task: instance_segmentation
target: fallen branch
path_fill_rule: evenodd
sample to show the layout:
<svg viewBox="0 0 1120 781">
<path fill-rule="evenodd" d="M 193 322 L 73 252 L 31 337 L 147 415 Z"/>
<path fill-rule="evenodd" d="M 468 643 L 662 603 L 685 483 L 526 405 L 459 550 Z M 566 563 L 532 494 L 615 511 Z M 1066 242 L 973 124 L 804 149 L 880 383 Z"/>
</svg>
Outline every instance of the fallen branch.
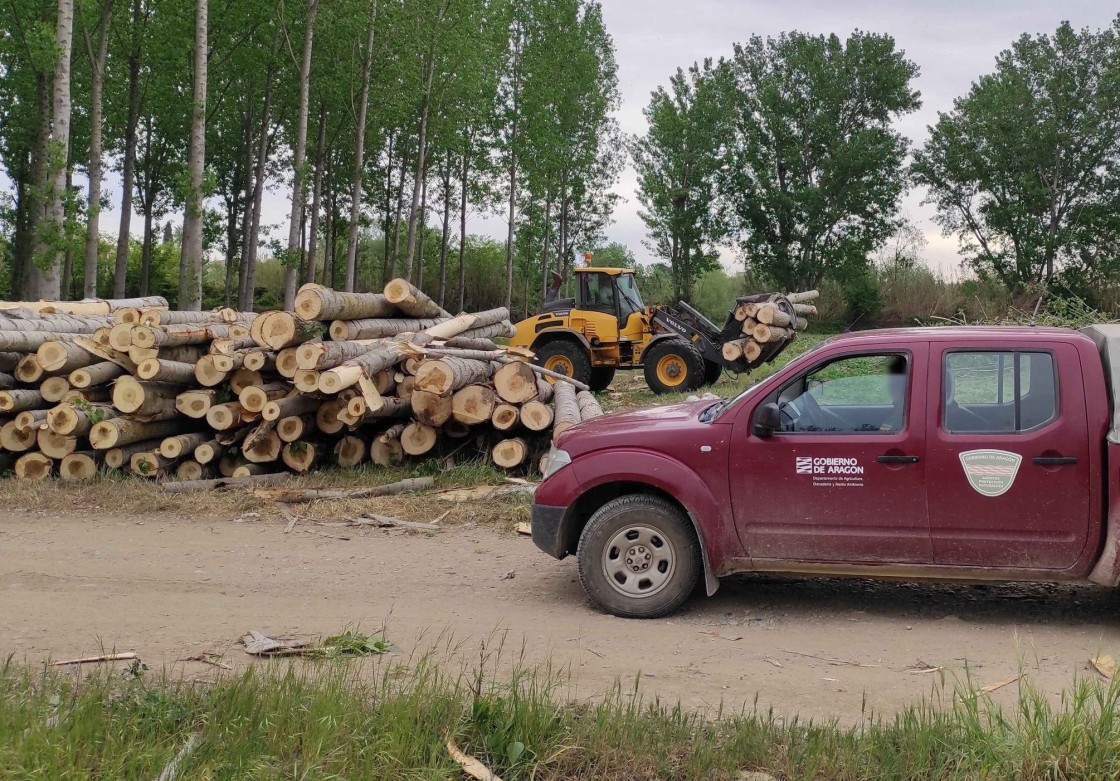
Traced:
<svg viewBox="0 0 1120 781">
<path fill-rule="evenodd" d="M 435 485 L 434 477 L 407 479 L 394 483 L 366 488 L 345 490 L 329 489 L 286 489 L 253 491 L 256 496 L 273 500 L 281 504 L 293 504 L 321 500 L 338 500 L 364 498 L 393 495 L 429 489 Z"/>
<path fill-rule="evenodd" d="M 427 523 L 410 521 L 390 516 L 367 514 L 358 518 L 350 519 L 350 526 L 375 526 L 379 528 L 391 528 L 396 527 L 419 531 L 439 532 L 443 530 L 437 523 Z"/>
<path fill-rule="evenodd" d="M 867 664 L 849 660 L 826 657 L 781 648 L 778 650 L 789 654 L 823 661 L 834 666 L 850 666 L 864 668 L 872 668 L 881 667 L 881 665 Z"/>
<path fill-rule="evenodd" d="M 532 363 L 526 364 L 535 372 L 543 376 L 551 378 L 555 380 L 565 382 L 573 386 L 582 391 L 590 391 L 590 386 L 575 379 Z M 502 363 L 510 363 L 519 362 L 514 359 L 498 359 Z"/>
<path fill-rule="evenodd" d="M 140 658 L 138 654 L 134 652 L 119 653 L 107 654 L 53 662 L 50 666 L 63 666 L 116 661 L 124 661 L 137 660 Z"/>
<path fill-rule="evenodd" d="M 462 752 L 452 740 L 448 738 L 447 745 L 448 753 L 455 762 L 459 764 L 465 774 L 479 781 L 502 781 L 500 777 L 495 774 L 477 759 Z"/>
<path fill-rule="evenodd" d="M 243 477 L 188 481 L 162 484 L 162 491 L 169 493 L 198 493 L 207 491 L 246 487 L 267 486 L 286 483 L 290 480 L 291 474 L 284 472 Z"/>
</svg>

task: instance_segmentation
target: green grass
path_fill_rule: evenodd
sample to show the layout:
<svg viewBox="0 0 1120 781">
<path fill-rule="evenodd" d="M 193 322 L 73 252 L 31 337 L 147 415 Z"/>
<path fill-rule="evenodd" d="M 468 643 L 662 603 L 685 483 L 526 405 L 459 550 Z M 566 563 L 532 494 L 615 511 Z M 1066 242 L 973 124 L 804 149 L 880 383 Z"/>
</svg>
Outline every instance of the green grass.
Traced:
<svg viewBox="0 0 1120 781">
<path fill-rule="evenodd" d="M 0 668 L 0 777 L 25 779 L 154 778 L 189 742 L 193 748 L 178 766 L 181 779 L 448 779 L 461 777 L 444 748 L 449 737 L 506 779 L 737 779 L 741 770 L 764 770 L 781 779 L 866 779 L 939 781 L 943 779 L 1113 779 L 1120 773 L 1120 688 L 1081 681 L 1054 706 L 1024 683 L 1017 705 L 1002 711 L 986 695 L 936 698 L 883 718 L 870 715 L 854 727 L 809 723 L 751 709 L 705 715 L 643 698 L 636 691 L 617 686 L 595 703 L 564 703 L 565 676 L 548 669 L 528 669 L 483 650 L 480 662 L 455 674 L 436 660 L 453 649 L 448 641 L 438 654 L 397 662 L 330 661 L 263 664 L 206 684 L 154 678 L 144 672 L 41 673 L 10 663 Z"/>
</svg>

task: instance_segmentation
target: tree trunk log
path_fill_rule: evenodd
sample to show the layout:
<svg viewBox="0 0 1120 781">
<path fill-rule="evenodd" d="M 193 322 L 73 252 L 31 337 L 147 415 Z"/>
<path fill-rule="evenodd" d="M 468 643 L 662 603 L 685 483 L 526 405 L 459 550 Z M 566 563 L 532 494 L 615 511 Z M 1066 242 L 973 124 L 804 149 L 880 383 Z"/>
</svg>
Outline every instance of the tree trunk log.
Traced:
<svg viewBox="0 0 1120 781">
<path fill-rule="evenodd" d="M 533 400 L 522 405 L 520 412 L 521 423 L 529 430 L 538 432 L 547 430 L 552 424 L 554 417 L 554 413 L 551 406 L 539 400 Z"/>
<path fill-rule="evenodd" d="M 218 392 L 212 390 L 193 390 L 181 393 L 176 396 L 175 405 L 177 411 L 190 418 L 199 419 L 204 419 L 208 411 L 214 402 Z"/>
<path fill-rule="evenodd" d="M 436 446 L 439 437 L 437 429 L 419 422 L 413 422 L 406 426 L 401 435 L 400 441 L 403 449 L 408 455 L 417 456 L 423 455 L 429 452 Z"/>
<path fill-rule="evenodd" d="M 277 421 L 276 431 L 281 440 L 289 443 L 305 439 L 317 430 L 317 423 L 315 414 L 303 414 L 283 417 Z"/>
<path fill-rule="evenodd" d="M 338 320 L 343 321 L 391 317 L 399 314 L 397 309 L 383 294 L 369 293 L 346 293 L 316 286 L 303 288 L 296 296 L 294 310 L 297 316 L 306 321 Z"/>
<path fill-rule="evenodd" d="M 367 448 L 363 440 L 355 436 L 347 436 L 338 441 L 333 450 L 333 456 L 336 464 L 341 467 L 352 467 L 360 465 L 366 457 Z"/>
<path fill-rule="evenodd" d="M 278 420 L 286 417 L 312 413 L 317 409 L 321 402 L 319 400 L 302 395 L 295 395 L 268 401 L 261 410 L 261 416 L 263 420 L 268 421 Z"/>
<path fill-rule="evenodd" d="M 578 404 L 576 390 L 571 386 L 566 384 L 558 383 L 554 388 L 555 421 L 553 427 L 553 440 L 569 428 L 581 422 L 580 408 Z"/>
<path fill-rule="evenodd" d="M 445 357 L 437 360 L 424 361 L 416 372 L 416 388 L 439 395 L 447 395 L 466 386 L 487 381 L 493 372 L 489 362 L 453 357 Z"/>
<path fill-rule="evenodd" d="M 421 291 L 405 279 L 398 278 L 392 280 L 386 284 L 383 292 L 386 300 L 404 314 L 413 317 L 423 318 L 450 317 L 448 313 Z"/>
<path fill-rule="evenodd" d="M 303 474 L 309 471 L 317 464 L 323 460 L 323 449 L 319 444 L 308 441 L 301 440 L 286 443 L 282 449 L 281 459 L 286 466 L 297 474 Z"/>
<path fill-rule="evenodd" d="M 96 423 L 89 433 L 90 444 L 97 450 L 106 450 L 150 439 L 160 439 L 176 433 L 183 425 L 182 420 L 173 420 L 154 422 L 145 422 L 123 417 Z M 149 449 L 158 449 L 158 441 Z"/>
<path fill-rule="evenodd" d="M 332 322 L 329 331 L 331 338 L 337 342 L 378 339 L 397 336 L 401 334 L 416 333 L 447 322 L 449 318 L 414 319 L 398 318 L 390 319 L 380 318 L 366 318 L 354 320 L 336 320 Z"/>
<path fill-rule="evenodd" d="M 112 361 L 100 361 L 88 366 L 76 369 L 70 373 L 69 378 L 70 384 L 76 388 L 86 388 L 103 384 L 108 382 L 127 373 L 125 368 Z"/>
<path fill-rule="evenodd" d="M 443 396 L 421 390 L 414 390 L 411 396 L 411 407 L 418 421 L 423 424 L 438 428 L 448 421 L 452 414 L 452 398 L 448 396 Z"/>
<path fill-rule="evenodd" d="M 495 464 L 506 469 L 512 469 L 524 463 L 529 454 L 529 448 L 525 440 L 520 438 L 504 439 L 492 448 L 492 458 Z"/>
<path fill-rule="evenodd" d="M 518 423 L 520 419 L 520 411 L 518 407 L 514 405 L 506 403 L 500 403 L 495 406 L 491 419 L 491 422 L 494 428 L 500 431 L 507 431 L 513 429 Z"/>
<path fill-rule="evenodd" d="M 452 398 L 452 414 L 455 420 L 470 426 L 487 423 L 491 420 L 496 402 L 496 395 L 492 389 L 484 385 L 468 385 L 455 393 Z"/>
<path fill-rule="evenodd" d="M 266 405 L 270 402 L 282 399 L 292 391 L 288 383 L 269 383 L 264 385 L 254 385 L 243 388 L 238 395 L 239 401 L 246 410 L 255 413 L 261 413 Z"/>
<path fill-rule="evenodd" d="M 17 459 L 14 466 L 14 474 L 17 479 L 26 480 L 46 480 L 50 478 L 54 467 L 54 461 L 42 453 L 32 452 L 24 455 Z"/>
<path fill-rule="evenodd" d="M 211 433 L 197 432 L 198 433 L 181 434 L 166 438 L 160 443 L 159 451 L 165 458 L 176 459 L 186 455 L 193 455 L 198 447 L 208 442 L 213 441 Z"/>
<path fill-rule="evenodd" d="M 275 351 L 294 346 L 318 338 L 323 330 L 317 325 L 300 321 L 292 313 L 280 311 L 270 311 L 262 314 L 254 320 L 251 326 L 250 335 L 259 347 Z"/>
<path fill-rule="evenodd" d="M 97 362 L 99 358 L 72 341 L 47 341 L 36 350 L 36 356 L 42 369 L 47 372 L 69 372 Z"/>
<path fill-rule="evenodd" d="M 18 389 L 16 390 L 0 391 L 0 412 L 8 414 L 18 413 L 25 410 L 46 408 L 47 404 L 38 390 Z"/>
<path fill-rule="evenodd" d="M 98 469 L 99 455 L 93 451 L 84 451 L 72 453 L 63 458 L 59 465 L 59 478 L 64 481 L 82 481 L 91 480 L 97 477 Z"/>
<path fill-rule="evenodd" d="M 598 401 L 591 392 L 581 392 L 577 394 L 577 402 L 580 412 L 580 417 L 582 423 L 604 415 L 604 411 Z"/>
<path fill-rule="evenodd" d="M 47 428 L 41 428 L 37 430 L 36 443 L 39 450 L 45 455 L 58 461 L 77 450 L 78 437 L 60 435 Z"/>
<path fill-rule="evenodd" d="M 87 436 L 96 423 L 117 418 L 121 415 L 116 409 L 109 405 L 84 405 L 62 404 L 47 412 L 46 419 L 47 426 L 57 434 L 65 436 Z"/>
<path fill-rule="evenodd" d="M 503 366 L 493 377 L 493 381 L 497 394 L 505 401 L 514 404 L 519 404 L 534 399 L 537 395 L 537 375 L 529 364 L 519 361 L 514 361 Z"/>
<path fill-rule="evenodd" d="M 179 385 L 193 385 L 195 381 L 195 364 L 177 362 L 156 358 L 146 360 L 138 365 L 136 373 L 139 378 L 143 380 L 169 383 Z"/>
</svg>

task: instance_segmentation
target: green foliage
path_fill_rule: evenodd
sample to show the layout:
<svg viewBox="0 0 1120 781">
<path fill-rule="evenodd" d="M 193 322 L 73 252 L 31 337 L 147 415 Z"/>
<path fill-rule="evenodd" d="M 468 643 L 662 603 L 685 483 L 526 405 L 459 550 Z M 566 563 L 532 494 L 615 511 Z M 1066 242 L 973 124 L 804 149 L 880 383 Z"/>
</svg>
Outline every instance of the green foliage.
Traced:
<svg viewBox="0 0 1120 781">
<path fill-rule="evenodd" d="M 719 265 L 717 246 L 726 236 L 726 228 L 712 207 L 716 194 L 717 178 L 723 165 L 726 139 L 732 135 L 733 127 L 727 107 L 733 91 L 730 69 L 723 63 L 715 67 L 709 58 L 702 64 L 694 64 L 687 73 L 680 68 L 670 80 L 670 92 L 659 86 L 644 112 L 650 127 L 645 136 L 631 139 L 629 149 L 638 174 L 638 199 L 643 208 L 639 214 L 651 234 L 646 246 L 658 257 L 668 259 L 673 279 L 675 299 L 692 302 L 695 280 Z"/>
<path fill-rule="evenodd" d="M 894 232 L 896 209 L 905 184 L 903 162 L 908 142 L 893 127 L 894 121 L 920 107 L 919 95 L 910 87 L 918 66 L 906 59 L 890 36 L 856 32 L 843 42 L 839 37 L 785 33 L 775 39 L 755 37 L 737 47 L 730 65 L 736 86 L 731 106 L 736 129 L 720 184 L 721 201 L 737 243 L 749 265 L 786 291 L 816 287 L 826 275 L 839 279 L 866 266 L 868 256 Z"/>
<path fill-rule="evenodd" d="M 1022 36 L 997 58 L 995 71 L 976 82 L 950 113 L 942 114 L 924 149 L 917 154 L 913 167 L 916 182 L 927 187 L 945 233 L 958 237 L 962 254 L 981 276 L 991 275 L 1017 294 L 1032 283 L 1053 279 L 1058 271 L 1072 272 L 1080 279 L 1098 283 L 1120 271 L 1120 57 L 1120 25 L 1120 21 L 1098 32 L 1076 31 L 1066 21 L 1052 35 Z"/>
<path fill-rule="evenodd" d="M 1118 767 L 1114 746 L 1120 741 L 1120 685 L 1082 679 L 1055 698 L 1022 681 L 1010 705 L 997 703 L 965 672 L 960 681 L 941 679 L 932 697 L 888 715 L 870 714 L 851 726 L 736 705 L 713 716 L 645 698 L 637 687 L 614 686 L 593 702 L 568 703 L 566 677 L 547 668 L 533 669 L 486 648 L 477 668 L 454 674 L 443 650 L 356 671 L 354 662 L 335 660 L 253 667 L 212 681 L 152 680 L 139 667 L 123 676 L 101 670 L 83 678 L 32 671 L 9 662 L 0 669 L 0 774 L 7 778 L 155 778 L 179 752 L 182 778 L 236 778 L 253 768 L 256 776 L 381 779 L 458 777 L 462 773 L 445 748 L 449 739 L 505 779 L 627 778 L 735 779 L 758 769 L 779 778 L 949 781 L 964 778 L 1027 781 L 1115 778 Z"/>
</svg>

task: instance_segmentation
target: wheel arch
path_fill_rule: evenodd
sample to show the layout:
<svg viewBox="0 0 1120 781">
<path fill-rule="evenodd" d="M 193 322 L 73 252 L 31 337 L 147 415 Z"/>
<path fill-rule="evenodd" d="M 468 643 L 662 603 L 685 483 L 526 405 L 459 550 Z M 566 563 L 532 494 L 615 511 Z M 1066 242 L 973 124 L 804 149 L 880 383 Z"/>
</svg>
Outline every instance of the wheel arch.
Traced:
<svg viewBox="0 0 1120 781">
<path fill-rule="evenodd" d="M 561 534 L 564 550 L 569 553 L 576 551 L 583 530 L 593 514 L 610 501 L 621 496 L 639 494 L 655 496 L 665 500 L 685 513 L 700 544 L 702 555 L 706 592 L 710 596 L 718 590 L 719 581 L 715 574 L 722 561 L 728 541 L 714 539 L 698 520 L 698 514 L 718 511 L 714 498 L 704 490 L 705 496 L 698 495 L 696 487 L 700 477 L 689 474 L 690 490 L 664 484 L 650 477 L 662 470 L 627 470 L 629 474 L 621 475 L 607 471 L 605 467 L 579 463 L 578 458 L 575 467 L 587 467 L 604 476 L 597 481 L 581 482 L 581 492 L 565 513 Z M 688 468 L 673 461 L 677 475 L 683 475 Z M 670 459 L 658 458 L 661 463 Z M 665 463 L 659 465 L 663 470 Z"/>
<path fill-rule="evenodd" d="M 541 332 L 532 343 L 531 349 L 535 352 L 545 345 L 555 341 L 568 341 L 580 345 L 590 353 L 591 349 L 591 345 L 584 335 L 573 329 L 567 328 L 551 328 Z"/>
</svg>

